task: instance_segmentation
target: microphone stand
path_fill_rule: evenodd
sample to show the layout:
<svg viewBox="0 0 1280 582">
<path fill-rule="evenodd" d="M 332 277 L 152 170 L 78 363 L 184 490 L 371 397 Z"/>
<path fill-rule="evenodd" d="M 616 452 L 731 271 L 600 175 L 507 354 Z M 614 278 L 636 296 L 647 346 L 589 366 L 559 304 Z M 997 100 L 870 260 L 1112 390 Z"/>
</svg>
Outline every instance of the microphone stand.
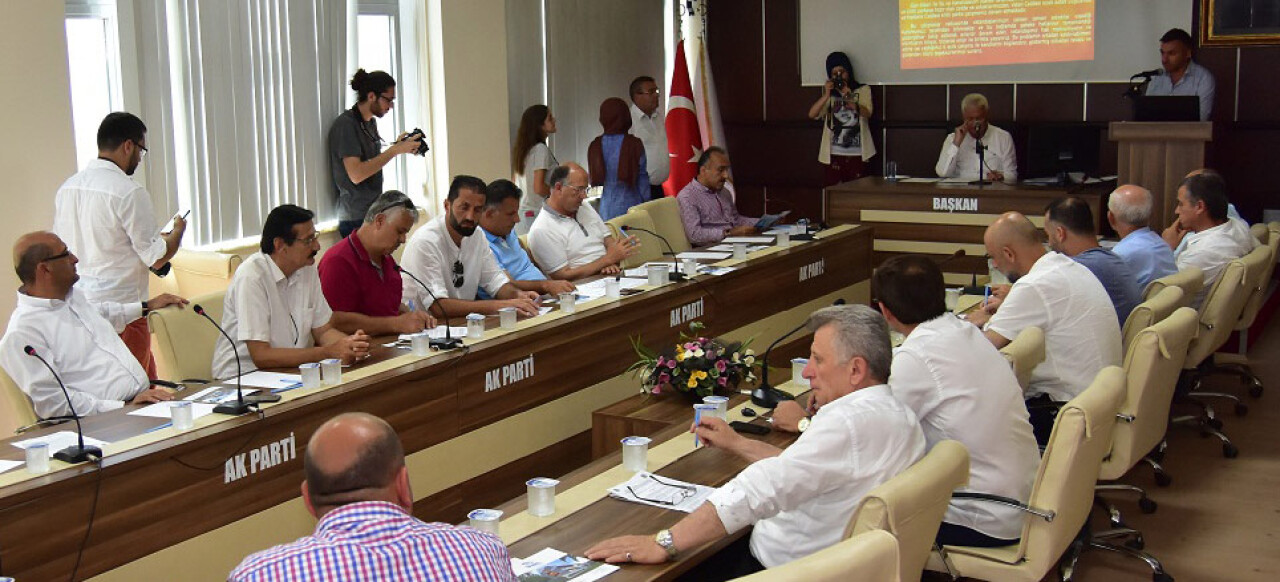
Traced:
<svg viewBox="0 0 1280 582">
<path fill-rule="evenodd" d="M 762 357 L 761 384 L 752 391 L 751 398 L 752 403 L 758 406 L 773 409 L 781 402 L 785 400 L 794 400 L 794 395 L 781 390 L 770 385 L 768 378 L 769 374 L 768 360 L 772 350 L 783 340 L 801 330 L 807 325 L 807 321 L 778 338 L 767 348 Z M 836 300 L 832 305 L 841 305 L 846 301 L 842 298 Z"/>
<path fill-rule="evenodd" d="M 235 358 L 237 369 L 236 382 L 237 398 L 234 403 L 229 402 L 220 404 L 215 407 L 212 412 L 236 416 L 242 415 L 248 412 L 256 405 L 262 402 L 276 402 L 281 399 L 280 395 L 267 392 L 258 394 L 248 398 L 244 396 L 242 388 L 242 364 L 236 344 L 220 325 L 210 317 L 199 304 L 194 304 L 192 310 L 209 321 L 222 335 L 227 340 Z"/>
<path fill-rule="evenodd" d="M 441 350 L 459 348 L 463 346 L 462 339 L 451 337 L 451 329 L 446 310 L 441 306 L 441 313 L 446 329 L 444 338 L 433 338 L 429 339 L 429 345 Z M 402 274 L 407 275 L 421 286 L 433 299 L 432 305 L 438 303 L 439 299 L 421 280 L 401 267 L 400 265 L 396 265 L 396 270 Z M 430 304 L 426 309 L 430 310 Z"/>
<path fill-rule="evenodd" d="M 647 233 L 661 240 L 667 248 L 665 255 L 671 256 L 675 265 L 674 270 L 668 273 L 668 279 L 672 282 L 678 282 L 697 274 L 685 274 L 680 271 L 680 262 L 668 240 L 664 237 L 655 232 L 641 228 L 629 226 L 623 226 L 619 228 L 624 234 L 632 230 Z"/>
<path fill-rule="evenodd" d="M 98 446 L 85 446 L 83 430 L 79 416 L 74 409 L 74 405 L 64 384 L 56 372 L 48 362 L 36 352 L 35 348 L 29 345 L 24 347 L 24 352 L 28 355 L 36 358 L 48 369 L 58 383 L 66 399 L 71 413 L 70 417 L 76 424 L 78 444 L 64 448 L 54 454 L 54 458 L 72 464 L 80 463 L 95 458 L 101 459 L 102 451 Z"/>
<path fill-rule="evenodd" d="M 968 184 L 981 186 L 993 184 L 992 182 L 985 179 L 985 173 L 986 168 L 985 159 L 985 151 L 987 148 L 982 143 L 979 137 L 975 136 L 970 136 L 975 138 L 974 139 L 979 162 L 979 174 L 978 179 Z"/>
</svg>

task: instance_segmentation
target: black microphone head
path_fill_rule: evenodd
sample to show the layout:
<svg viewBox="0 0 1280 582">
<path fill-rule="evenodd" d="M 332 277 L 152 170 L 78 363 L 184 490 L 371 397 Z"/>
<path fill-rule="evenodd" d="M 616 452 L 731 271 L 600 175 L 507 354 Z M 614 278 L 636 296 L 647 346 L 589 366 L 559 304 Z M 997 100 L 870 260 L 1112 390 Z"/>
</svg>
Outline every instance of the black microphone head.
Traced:
<svg viewBox="0 0 1280 582">
<path fill-rule="evenodd" d="M 201 305 L 197 304 L 193 304 L 193 311 L 199 315 L 204 316 L 207 314 L 205 312 Z"/>
<path fill-rule="evenodd" d="M 402 273 L 405 272 L 403 268 L 398 264 L 395 265 L 395 270 Z"/>
<path fill-rule="evenodd" d="M 25 345 L 27 346 L 24 346 L 23 351 L 28 355 L 33 356 L 35 355 L 36 351 L 34 347 L 29 345 Z"/>
<path fill-rule="evenodd" d="M 833 305 L 842 305 L 846 304 L 846 300 L 843 298 L 839 298 L 834 301 Z"/>
<path fill-rule="evenodd" d="M 962 248 L 956 251 L 954 255 L 956 257 L 965 257 L 966 255 L 966 251 Z"/>
</svg>

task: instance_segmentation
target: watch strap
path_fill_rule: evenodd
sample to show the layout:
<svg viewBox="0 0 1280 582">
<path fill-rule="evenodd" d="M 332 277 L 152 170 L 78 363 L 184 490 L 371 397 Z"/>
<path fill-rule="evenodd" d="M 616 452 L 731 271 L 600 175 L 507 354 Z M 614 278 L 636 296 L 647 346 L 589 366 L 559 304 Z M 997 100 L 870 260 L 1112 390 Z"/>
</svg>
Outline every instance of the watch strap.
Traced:
<svg viewBox="0 0 1280 582">
<path fill-rule="evenodd" d="M 654 539 L 657 544 L 666 551 L 669 560 L 674 560 L 678 555 L 678 551 L 675 545 L 673 537 L 669 529 L 665 529 L 660 531 L 656 534 Z"/>
</svg>

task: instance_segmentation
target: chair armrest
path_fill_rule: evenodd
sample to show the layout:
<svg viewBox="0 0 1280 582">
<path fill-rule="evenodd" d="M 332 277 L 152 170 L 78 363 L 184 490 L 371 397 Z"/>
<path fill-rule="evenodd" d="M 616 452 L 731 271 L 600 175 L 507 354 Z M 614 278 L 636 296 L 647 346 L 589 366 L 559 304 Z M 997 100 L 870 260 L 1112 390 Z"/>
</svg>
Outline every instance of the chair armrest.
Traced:
<svg viewBox="0 0 1280 582">
<path fill-rule="evenodd" d="M 1136 416 L 1134 415 L 1123 413 L 1117 413 L 1116 415 L 1117 419 L 1125 422 L 1131 424 L 1136 421 Z"/>
<path fill-rule="evenodd" d="M 952 499 L 973 499 L 995 503 L 1015 508 L 1042 518 L 1047 522 L 1052 522 L 1056 515 L 1056 511 L 1041 509 L 1030 506 L 1015 499 L 996 495 L 972 492 L 953 492 Z"/>
</svg>

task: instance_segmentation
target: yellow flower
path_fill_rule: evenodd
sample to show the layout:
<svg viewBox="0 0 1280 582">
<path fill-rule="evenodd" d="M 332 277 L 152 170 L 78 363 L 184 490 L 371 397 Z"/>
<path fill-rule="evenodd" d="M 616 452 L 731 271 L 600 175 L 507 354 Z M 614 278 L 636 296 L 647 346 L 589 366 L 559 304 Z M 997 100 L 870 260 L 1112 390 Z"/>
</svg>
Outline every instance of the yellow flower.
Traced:
<svg viewBox="0 0 1280 582">
<path fill-rule="evenodd" d="M 682 351 L 676 354 L 676 361 L 681 362 L 683 362 L 685 358 L 685 353 Z"/>
<path fill-rule="evenodd" d="M 687 387 L 690 388 L 695 388 L 697 384 L 697 380 L 695 377 L 691 376 L 688 381 L 687 383 Z"/>
<path fill-rule="evenodd" d="M 701 380 L 707 378 L 708 374 L 707 372 L 699 370 L 695 370 L 697 371 L 692 372 L 691 377 L 694 381 Z"/>
</svg>

